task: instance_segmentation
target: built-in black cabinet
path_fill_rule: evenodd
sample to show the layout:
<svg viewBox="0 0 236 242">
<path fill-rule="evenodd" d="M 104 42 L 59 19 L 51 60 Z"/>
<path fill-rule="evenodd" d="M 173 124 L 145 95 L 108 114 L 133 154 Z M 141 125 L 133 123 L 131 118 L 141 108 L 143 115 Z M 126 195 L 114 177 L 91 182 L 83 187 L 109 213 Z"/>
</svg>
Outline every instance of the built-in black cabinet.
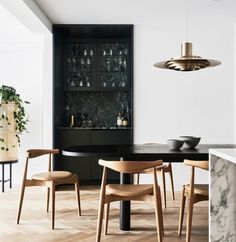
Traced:
<svg viewBox="0 0 236 242">
<path fill-rule="evenodd" d="M 53 118 L 54 146 L 62 149 L 71 146 L 79 145 L 118 144 L 129 144 L 133 142 L 133 25 L 53 25 L 54 43 L 54 64 L 53 107 L 54 113 Z M 96 159 L 82 157 L 78 158 L 72 157 L 64 157 L 61 155 L 54 160 L 54 169 L 58 170 L 61 169 L 76 172 L 80 177 L 82 183 L 92 184 L 101 179 L 101 169 L 98 165 Z M 123 126 L 117 127 L 117 119 L 118 111 L 127 121 Z M 114 181 L 119 178 L 118 174 L 110 173 L 109 178 Z"/>
</svg>

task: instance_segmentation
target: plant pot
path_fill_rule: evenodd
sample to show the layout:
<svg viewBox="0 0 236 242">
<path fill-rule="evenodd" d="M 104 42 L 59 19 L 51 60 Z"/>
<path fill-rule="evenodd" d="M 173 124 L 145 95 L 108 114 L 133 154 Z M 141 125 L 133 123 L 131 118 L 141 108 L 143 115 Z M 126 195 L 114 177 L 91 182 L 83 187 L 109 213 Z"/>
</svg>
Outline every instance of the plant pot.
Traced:
<svg viewBox="0 0 236 242">
<path fill-rule="evenodd" d="M 16 135 L 16 125 L 14 117 L 14 111 L 16 110 L 16 106 L 14 102 L 10 102 L 8 103 L 1 103 L 0 110 L 0 162 L 3 161 L 17 160 L 18 158 L 18 141 Z"/>
</svg>

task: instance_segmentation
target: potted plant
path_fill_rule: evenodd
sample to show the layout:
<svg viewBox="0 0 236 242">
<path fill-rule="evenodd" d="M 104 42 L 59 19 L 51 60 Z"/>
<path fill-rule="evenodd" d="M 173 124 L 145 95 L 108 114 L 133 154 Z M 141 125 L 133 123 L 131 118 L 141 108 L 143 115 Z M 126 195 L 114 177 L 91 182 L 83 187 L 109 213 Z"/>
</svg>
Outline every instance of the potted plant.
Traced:
<svg viewBox="0 0 236 242">
<path fill-rule="evenodd" d="M 19 94 L 17 94 L 15 88 L 8 86 L 2 85 L 0 88 L 0 161 L 17 160 L 18 156 L 18 147 L 20 144 L 20 136 L 25 130 L 26 132 L 26 128 L 28 121 L 28 117 L 25 112 L 24 103 L 30 103 L 21 99 Z"/>
</svg>

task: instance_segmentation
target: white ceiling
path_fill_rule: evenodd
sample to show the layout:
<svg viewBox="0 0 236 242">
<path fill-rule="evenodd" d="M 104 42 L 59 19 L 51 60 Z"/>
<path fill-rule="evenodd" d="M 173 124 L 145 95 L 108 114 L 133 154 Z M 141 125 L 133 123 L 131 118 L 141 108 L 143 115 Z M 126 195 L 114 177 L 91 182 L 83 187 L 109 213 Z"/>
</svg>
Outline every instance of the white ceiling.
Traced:
<svg viewBox="0 0 236 242">
<path fill-rule="evenodd" d="M 127 23 L 131 24 L 146 23 L 150 23 L 169 20 L 175 24 L 175 21 L 180 19 L 182 21 L 186 19 L 186 12 L 187 0 L 34 0 L 42 10 L 54 24 L 102 24 Z M 189 15 L 199 18 L 199 16 L 205 19 L 213 20 L 217 18 L 236 22 L 236 0 L 189 0 Z"/>
</svg>

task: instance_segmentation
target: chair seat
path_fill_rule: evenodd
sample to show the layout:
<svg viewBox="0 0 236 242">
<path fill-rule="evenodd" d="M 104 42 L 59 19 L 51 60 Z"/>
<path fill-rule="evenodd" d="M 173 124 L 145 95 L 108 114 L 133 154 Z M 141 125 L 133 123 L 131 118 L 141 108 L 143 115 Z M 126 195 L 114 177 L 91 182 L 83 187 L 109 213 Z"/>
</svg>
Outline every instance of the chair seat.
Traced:
<svg viewBox="0 0 236 242">
<path fill-rule="evenodd" d="M 63 180 L 67 179 L 72 178 L 74 174 L 70 172 L 64 171 L 53 171 L 51 172 L 46 172 L 42 173 L 34 174 L 32 177 L 33 180 L 50 181 Z"/>
<path fill-rule="evenodd" d="M 194 184 L 194 193 L 197 194 L 207 196 L 209 196 L 209 186 L 206 184 Z M 187 191 L 188 192 L 189 192 L 190 186 L 188 183 L 186 186 L 185 184 L 185 187 Z"/>
<path fill-rule="evenodd" d="M 126 184 L 122 185 L 118 184 L 110 184 L 106 186 L 106 188 L 107 194 L 114 195 L 122 197 L 133 197 L 145 195 L 149 194 L 153 194 L 153 185 L 132 185 Z"/>
</svg>

